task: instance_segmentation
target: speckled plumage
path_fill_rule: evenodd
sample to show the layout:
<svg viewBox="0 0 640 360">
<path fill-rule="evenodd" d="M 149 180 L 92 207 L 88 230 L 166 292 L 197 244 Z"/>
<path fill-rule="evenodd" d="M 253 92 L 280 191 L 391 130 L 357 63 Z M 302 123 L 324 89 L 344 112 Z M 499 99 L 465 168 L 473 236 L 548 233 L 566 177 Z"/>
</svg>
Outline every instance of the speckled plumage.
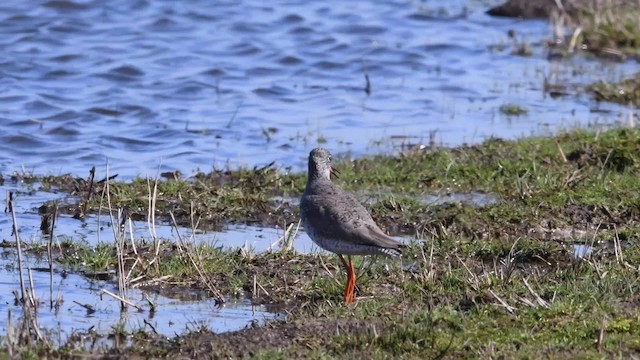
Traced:
<svg viewBox="0 0 640 360">
<path fill-rule="evenodd" d="M 308 178 L 305 190 L 300 203 L 301 217 L 305 230 L 313 241 L 323 249 L 341 255 L 369 255 L 382 254 L 394 256 L 400 256 L 402 244 L 386 234 L 379 228 L 365 208 L 350 194 L 344 191 L 330 180 L 331 168 L 331 154 L 323 148 L 316 148 L 310 152 Z"/>
</svg>

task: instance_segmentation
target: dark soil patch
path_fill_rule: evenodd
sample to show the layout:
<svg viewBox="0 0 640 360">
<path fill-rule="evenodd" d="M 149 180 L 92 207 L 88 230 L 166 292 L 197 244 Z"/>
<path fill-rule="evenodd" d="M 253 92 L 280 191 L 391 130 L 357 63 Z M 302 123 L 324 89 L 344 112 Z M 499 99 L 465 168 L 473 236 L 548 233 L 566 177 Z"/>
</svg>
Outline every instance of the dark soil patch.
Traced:
<svg viewBox="0 0 640 360">
<path fill-rule="evenodd" d="M 562 10 L 558 6 L 558 1 L 554 0 L 509 0 L 504 3 L 488 10 L 487 13 L 493 16 L 526 18 L 524 19 L 541 18 L 547 19 L 554 12 L 564 12 L 572 16 L 592 6 L 593 1 L 587 0 L 560 1 L 562 5 Z M 616 7 L 625 6 L 638 6 L 636 0 L 607 0 L 606 6 Z"/>
<path fill-rule="evenodd" d="M 492 8 L 487 11 L 488 14 L 494 16 L 506 17 L 533 18 L 548 18 L 553 11 L 558 11 L 557 1 L 553 0 L 508 0 L 507 2 Z M 565 11 L 574 12 L 577 8 L 570 2 L 566 2 Z"/>
<path fill-rule="evenodd" d="M 110 355 L 131 355 L 175 358 L 210 359 L 249 358 L 259 353 L 263 353 L 273 350 L 281 351 L 289 358 L 302 358 L 308 355 L 308 349 L 318 349 L 328 355 L 332 348 L 333 338 L 341 334 L 348 334 L 352 336 L 373 334 L 375 332 L 379 334 L 384 332 L 385 327 L 380 322 L 354 319 L 308 319 L 304 321 L 278 322 L 261 327 L 253 327 L 230 333 L 217 334 L 206 331 L 188 334 L 171 340 L 155 341 L 149 346 L 148 341 L 136 341 L 131 348 L 123 352 L 115 351 Z M 300 348 L 308 348 L 301 353 Z"/>
</svg>

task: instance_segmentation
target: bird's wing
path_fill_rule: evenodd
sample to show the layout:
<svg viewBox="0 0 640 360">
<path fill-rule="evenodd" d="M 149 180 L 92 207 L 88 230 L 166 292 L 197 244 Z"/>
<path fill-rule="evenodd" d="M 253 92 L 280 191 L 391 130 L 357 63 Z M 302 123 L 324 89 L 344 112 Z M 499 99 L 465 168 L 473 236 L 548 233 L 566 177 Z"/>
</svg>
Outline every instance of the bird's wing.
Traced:
<svg viewBox="0 0 640 360">
<path fill-rule="evenodd" d="M 323 189 L 322 195 L 307 195 L 307 201 L 315 206 L 306 206 L 301 210 L 307 213 L 305 217 L 318 235 L 350 242 L 354 244 L 365 245 L 396 249 L 402 246 L 400 242 L 385 234 L 375 223 L 368 212 L 351 194 L 347 193 L 336 187 L 328 189 Z"/>
</svg>

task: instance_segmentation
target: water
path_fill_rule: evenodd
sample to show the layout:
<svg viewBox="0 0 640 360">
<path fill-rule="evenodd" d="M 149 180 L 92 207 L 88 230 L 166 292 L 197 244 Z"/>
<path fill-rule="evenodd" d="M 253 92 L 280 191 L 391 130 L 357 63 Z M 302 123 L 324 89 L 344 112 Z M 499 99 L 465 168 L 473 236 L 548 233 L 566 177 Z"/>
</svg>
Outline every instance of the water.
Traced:
<svg viewBox="0 0 640 360">
<path fill-rule="evenodd" d="M 472 192 L 468 193 L 448 193 L 440 195 L 426 195 L 419 199 L 426 205 L 440 205 L 450 203 L 459 203 L 461 202 L 480 207 L 496 204 L 498 200 L 494 195 L 480 192 Z"/>
<path fill-rule="evenodd" d="M 89 279 L 76 272 L 69 272 L 56 264 L 53 279 L 53 298 L 62 298 L 62 305 L 57 309 L 50 307 L 50 280 L 48 271 L 36 270 L 32 272 L 35 295 L 40 304 L 38 308 L 38 318 L 40 327 L 53 334 L 52 339 L 62 343 L 76 331 L 86 331 L 90 328 L 99 334 L 106 335 L 121 326 L 125 331 L 153 331 L 165 336 L 180 334 L 187 330 L 196 330 L 204 326 L 216 332 L 235 331 L 254 324 L 262 324 L 265 320 L 280 318 L 281 314 L 269 312 L 264 306 L 254 306 L 247 300 L 232 300 L 219 308 L 211 298 L 185 300 L 169 298 L 156 293 L 133 289 L 129 293 L 130 299 L 144 310 L 138 311 L 132 307 L 123 315 L 117 300 L 103 293 L 103 289 L 117 294 L 117 283 Z M 59 198 L 59 194 L 35 191 L 5 183 L 0 189 L 0 193 L 15 192 L 15 209 L 20 237 L 27 244 L 42 244 L 43 236 L 40 230 L 40 216 L 37 208 L 45 201 Z M 68 215 L 59 215 L 55 230 L 58 241 L 67 238 L 93 246 L 101 242 L 113 243 L 114 237 L 109 218 L 105 214 L 100 218 L 90 215 L 83 221 L 75 219 Z M 21 306 L 15 303 L 14 291 L 20 292 L 17 252 L 14 247 L 0 248 L 0 337 L 7 333 L 8 311 L 11 310 L 14 321 L 21 316 Z M 230 249 L 242 246 L 253 251 L 264 251 L 282 235 L 276 230 L 245 227 L 222 233 L 195 233 L 194 241 L 214 243 Z M 191 236 L 191 230 L 183 228 L 176 229 L 166 225 L 157 225 L 156 232 L 159 238 L 176 241 L 178 231 L 183 238 Z M 14 242 L 11 213 L 0 213 L 0 241 Z M 49 269 L 45 258 L 26 252 L 23 275 L 27 278 L 27 268 L 38 269 Z M 150 238 L 147 222 L 134 222 L 132 226 L 135 239 Z M 308 240 L 298 242 L 297 249 L 307 250 L 312 241 Z M 146 294 L 157 308 L 153 313 L 144 298 Z M 92 306 L 96 312 L 89 312 L 80 304 Z"/>
<path fill-rule="evenodd" d="M 153 233 L 159 238 L 177 242 L 178 235 L 186 241 L 194 241 L 228 249 L 236 249 L 241 248 L 253 252 L 278 251 L 283 243 L 282 239 L 285 235 L 285 230 L 281 228 L 267 228 L 238 224 L 226 225 L 222 232 L 194 230 L 182 227 L 176 228 L 164 223 L 159 222 L 155 225 Z M 13 192 L 19 233 L 24 242 L 37 244 L 42 242 L 43 235 L 40 230 L 41 217 L 37 210 L 44 202 L 62 198 L 60 194 L 26 189 L 19 184 L 6 183 L 0 187 L 0 199 L 9 192 Z M 107 213 L 103 213 L 99 216 L 95 214 L 88 215 L 82 220 L 74 219 L 71 215 L 59 214 L 56 221 L 55 236 L 59 239 L 68 239 L 94 247 L 102 242 L 113 243 L 115 237 L 111 223 L 111 219 Z M 291 230 L 296 237 L 292 248 L 299 252 L 308 253 L 321 251 L 303 231 L 296 231 L 296 225 Z M 10 213 L 0 213 L 0 240 L 15 241 L 12 232 L 13 221 Z M 152 234 L 146 221 L 133 221 L 130 226 L 127 222 L 126 231 L 132 230 L 135 239 L 150 239 Z M 38 188 L 39 184 L 34 184 L 33 188 Z"/>
<path fill-rule="evenodd" d="M 597 104 L 581 91 L 581 86 L 597 79 L 614 80 L 636 71 L 635 65 L 594 61 L 577 57 L 550 61 L 543 40 L 552 37 L 547 22 L 492 18 L 483 13 L 493 1 L 408 2 L 404 1 L 317 2 L 291 1 L 167 2 L 139 0 L 102 2 L 41 0 L 28 2 L 10 1 L 0 5 L 0 166 L 2 174 L 25 168 L 39 174 L 71 173 L 84 176 L 92 166 L 104 167 L 108 158 L 110 169 L 122 179 L 155 174 L 157 170 L 206 171 L 214 167 L 263 165 L 275 160 L 279 166 L 302 170 L 308 150 L 322 140 L 336 154 L 349 152 L 356 156 L 390 150 L 399 142 L 424 143 L 435 130 L 436 143 L 449 146 L 478 142 L 492 135 L 508 138 L 555 131 L 558 127 L 626 121 L 631 110 L 614 105 Z M 518 39 L 530 43 L 532 57 L 512 56 L 515 46 L 507 31 L 514 30 Z M 544 80 L 566 86 L 567 96 L 552 98 L 543 91 Z M 529 110 L 527 116 L 507 117 L 497 110 L 508 102 Z M 365 94 L 365 73 L 371 80 L 371 94 Z"/>
<path fill-rule="evenodd" d="M 193 299 L 174 299 L 156 293 L 133 289 L 128 293 L 133 302 L 142 307 L 142 311 L 131 308 L 123 315 L 118 301 L 102 292 L 103 288 L 117 294 L 117 283 L 85 278 L 78 269 L 71 272 L 59 265 L 54 265 L 53 288 L 53 299 L 62 298 L 62 304 L 58 309 L 50 307 L 50 282 L 47 262 L 45 257 L 26 251 L 24 263 L 24 275 L 26 280 L 28 268 L 37 269 L 32 272 L 36 297 L 39 302 L 38 318 L 40 327 L 50 333 L 53 340 L 63 344 L 75 331 L 84 332 L 91 329 L 99 334 L 105 335 L 120 327 L 127 331 L 153 331 L 165 336 L 180 334 L 187 330 L 196 330 L 204 326 L 216 332 L 235 331 L 250 325 L 261 324 L 266 320 L 281 318 L 281 314 L 272 312 L 263 306 L 254 306 L 247 300 L 231 300 L 222 307 L 217 306 L 213 298 Z M 179 234 L 185 241 L 210 244 L 231 250 L 241 248 L 250 253 L 280 250 L 285 233 L 283 229 L 254 227 L 245 225 L 229 225 L 223 232 L 206 232 L 157 224 L 153 232 L 162 240 L 176 242 Z M 14 193 L 14 204 L 20 237 L 26 245 L 41 245 L 45 238 L 40 229 L 41 218 L 37 210 L 44 202 L 58 199 L 64 195 L 33 190 L 38 184 L 28 187 L 6 181 L 0 188 L 0 194 Z M 59 214 L 56 223 L 55 234 L 58 241 L 68 239 L 94 247 L 102 242 L 113 243 L 115 238 L 108 214 L 86 216 L 83 220 L 74 219 L 71 215 Z M 9 309 L 15 322 L 21 316 L 21 306 L 15 302 L 14 292 L 20 293 L 17 252 L 14 247 L 0 248 L 0 338 L 7 332 Z M 0 215 L 0 241 L 14 242 L 12 213 L 3 211 Z M 306 253 L 322 251 L 302 232 L 298 232 L 293 245 L 294 250 Z M 134 221 L 127 230 L 132 229 L 135 239 L 151 239 L 151 233 L 146 221 Z M 149 297 L 157 308 L 153 313 L 144 296 Z M 91 306 L 96 312 L 89 312 L 81 304 Z"/>
<path fill-rule="evenodd" d="M 255 323 L 260 324 L 266 320 L 279 318 L 279 314 L 268 312 L 264 306 L 252 306 L 249 301 L 230 302 L 221 307 L 217 306 L 213 299 L 181 300 L 168 298 L 158 294 L 133 289 L 129 290 L 129 299 L 142 308 L 141 312 L 131 307 L 123 314 L 120 310 L 120 303 L 114 298 L 103 293 L 103 289 L 117 294 L 117 284 L 88 279 L 72 272 L 63 276 L 58 269 L 54 275 L 53 290 L 53 300 L 62 299 L 61 305 L 56 309 L 50 307 L 50 299 L 49 272 L 39 271 L 32 271 L 35 296 L 39 303 L 38 310 L 38 319 L 40 327 L 55 335 L 51 338 L 62 343 L 75 331 L 86 331 L 90 329 L 101 335 L 111 334 L 116 327 L 131 332 L 140 330 L 153 331 L 165 336 L 173 336 L 189 330 L 197 330 L 204 326 L 217 332 L 234 331 L 250 326 Z M 16 252 L 4 250 L 0 252 L 0 267 L 3 271 L 0 275 L 0 336 L 6 334 L 9 309 L 12 313 L 13 323 L 20 318 L 22 312 L 21 305 L 15 303 L 14 291 L 20 292 Z M 26 256 L 25 268 L 45 265 L 31 256 Z M 145 294 L 155 306 L 155 311 L 150 311 L 151 307 L 144 298 Z M 88 311 L 83 305 L 90 306 L 95 311 Z"/>
<path fill-rule="evenodd" d="M 594 249 L 593 246 L 585 244 L 572 244 L 570 245 L 572 252 L 572 258 L 577 259 L 583 259 L 591 257 L 592 254 Z"/>
</svg>

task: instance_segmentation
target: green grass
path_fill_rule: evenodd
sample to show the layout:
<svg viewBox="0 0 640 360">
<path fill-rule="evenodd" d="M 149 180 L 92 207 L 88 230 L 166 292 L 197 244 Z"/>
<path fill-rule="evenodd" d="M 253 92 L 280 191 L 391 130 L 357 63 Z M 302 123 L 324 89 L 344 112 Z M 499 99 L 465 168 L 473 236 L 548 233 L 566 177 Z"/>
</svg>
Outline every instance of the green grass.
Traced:
<svg viewBox="0 0 640 360">
<path fill-rule="evenodd" d="M 509 116 L 517 116 L 526 115 L 528 112 L 528 110 L 518 105 L 512 104 L 505 104 L 499 107 L 499 109 L 502 114 Z"/>
<path fill-rule="evenodd" d="M 226 297 L 252 297 L 256 302 L 276 304 L 288 314 L 286 320 L 264 327 L 221 335 L 200 331 L 170 340 L 157 339 L 149 348 L 147 339 L 134 340 L 124 351 L 130 356 L 170 357 L 187 354 L 216 354 L 235 358 L 249 353 L 258 358 L 508 358 L 623 358 L 640 351 L 639 331 L 640 309 L 640 246 L 636 245 L 639 233 L 640 189 L 640 130 L 618 129 L 602 132 L 576 130 L 549 137 L 534 137 L 511 141 L 491 139 L 479 145 L 411 152 L 395 156 L 378 156 L 336 163 L 342 175 L 335 181 L 364 199 L 377 199 L 368 206 L 379 223 L 392 232 L 419 235 L 404 252 L 403 260 L 355 258 L 359 270 L 356 306 L 342 305 L 345 278 L 338 257 L 289 253 L 248 254 L 204 245 L 180 246 L 163 240 L 157 257 L 147 244 L 139 243 L 137 256 L 127 247 L 127 268 L 135 265 L 131 276 L 153 279 L 168 275 L 171 286 L 156 285 L 155 291 L 210 291 L 209 284 Z M 220 206 L 236 206 L 218 219 L 241 222 L 244 216 L 262 217 L 261 210 L 249 206 L 260 199 L 272 206 L 271 195 L 298 197 L 304 186 L 304 173 L 281 173 L 271 168 L 212 173 L 192 181 L 160 181 L 157 204 L 169 204 L 176 213 L 191 211 L 189 204 L 198 200 L 200 212 Z M 96 270 L 116 268 L 114 245 L 107 243 L 92 248 L 67 242 L 57 261 L 76 267 L 89 267 Z M 113 184 L 111 197 L 118 206 L 144 206 L 144 195 L 148 190 L 146 179 L 133 182 Z M 481 192 L 494 196 L 497 201 L 483 206 L 462 202 L 427 205 L 418 199 L 430 195 Z M 572 243 L 594 244 L 593 254 L 585 259 L 572 259 Z M 254 284 L 262 286 L 258 294 L 253 294 Z M 159 214 L 169 208 L 159 205 Z M 225 218 L 234 212 L 243 216 Z"/>
<path fill-rule="evenodd" d="M 590 86 L 588 90 L 593 93 L 597 100 L 613 102 L 627 105 L 640 106 L 640 75 L 636 74 L 635 76 L 621 81 L 617 83 L 609 83 L 604 81 L 600 81 Z"/>
<path fill-rule="evenodd" d="M 570 28 L 572 35 L 568 36 L 566 43 L 569 47 L 568 53 L 572 53 L 576 50 L 588 52 L 597 56 L 620 61 L 637 61 L 640 57 L 640 28 L 637 20 L 640 16 L 640 8 L 636 2 L 607 0 L 606 1 L 588 2 L 582 4 L 578 11 L 572 16 Z M 640 106 L 640 80 L 637 74 L 629 78 L 624 79 L 616 83 L 600 80 L 586 88 L 598 101 L 608 101 L 633 106 Z M 566 26 L 563 22 L 557 26 Z"/>
<path fill-rule="evenodd" d="M 640 15 L 640 8 L 635 4 L 620 5 L 612 1 L 600 1 L 597 7 L 592 5 L 583 8 L 577 13 L 575 18 L 576 22 L 582 29 L 578 41 L 582 44 L 584 49 L 602 56 L 612 56 L 623 61 L 627 56 L 636 57 L 640 56 L 640 29 L 638 26 L 637 20 Z"/>
</svg>

